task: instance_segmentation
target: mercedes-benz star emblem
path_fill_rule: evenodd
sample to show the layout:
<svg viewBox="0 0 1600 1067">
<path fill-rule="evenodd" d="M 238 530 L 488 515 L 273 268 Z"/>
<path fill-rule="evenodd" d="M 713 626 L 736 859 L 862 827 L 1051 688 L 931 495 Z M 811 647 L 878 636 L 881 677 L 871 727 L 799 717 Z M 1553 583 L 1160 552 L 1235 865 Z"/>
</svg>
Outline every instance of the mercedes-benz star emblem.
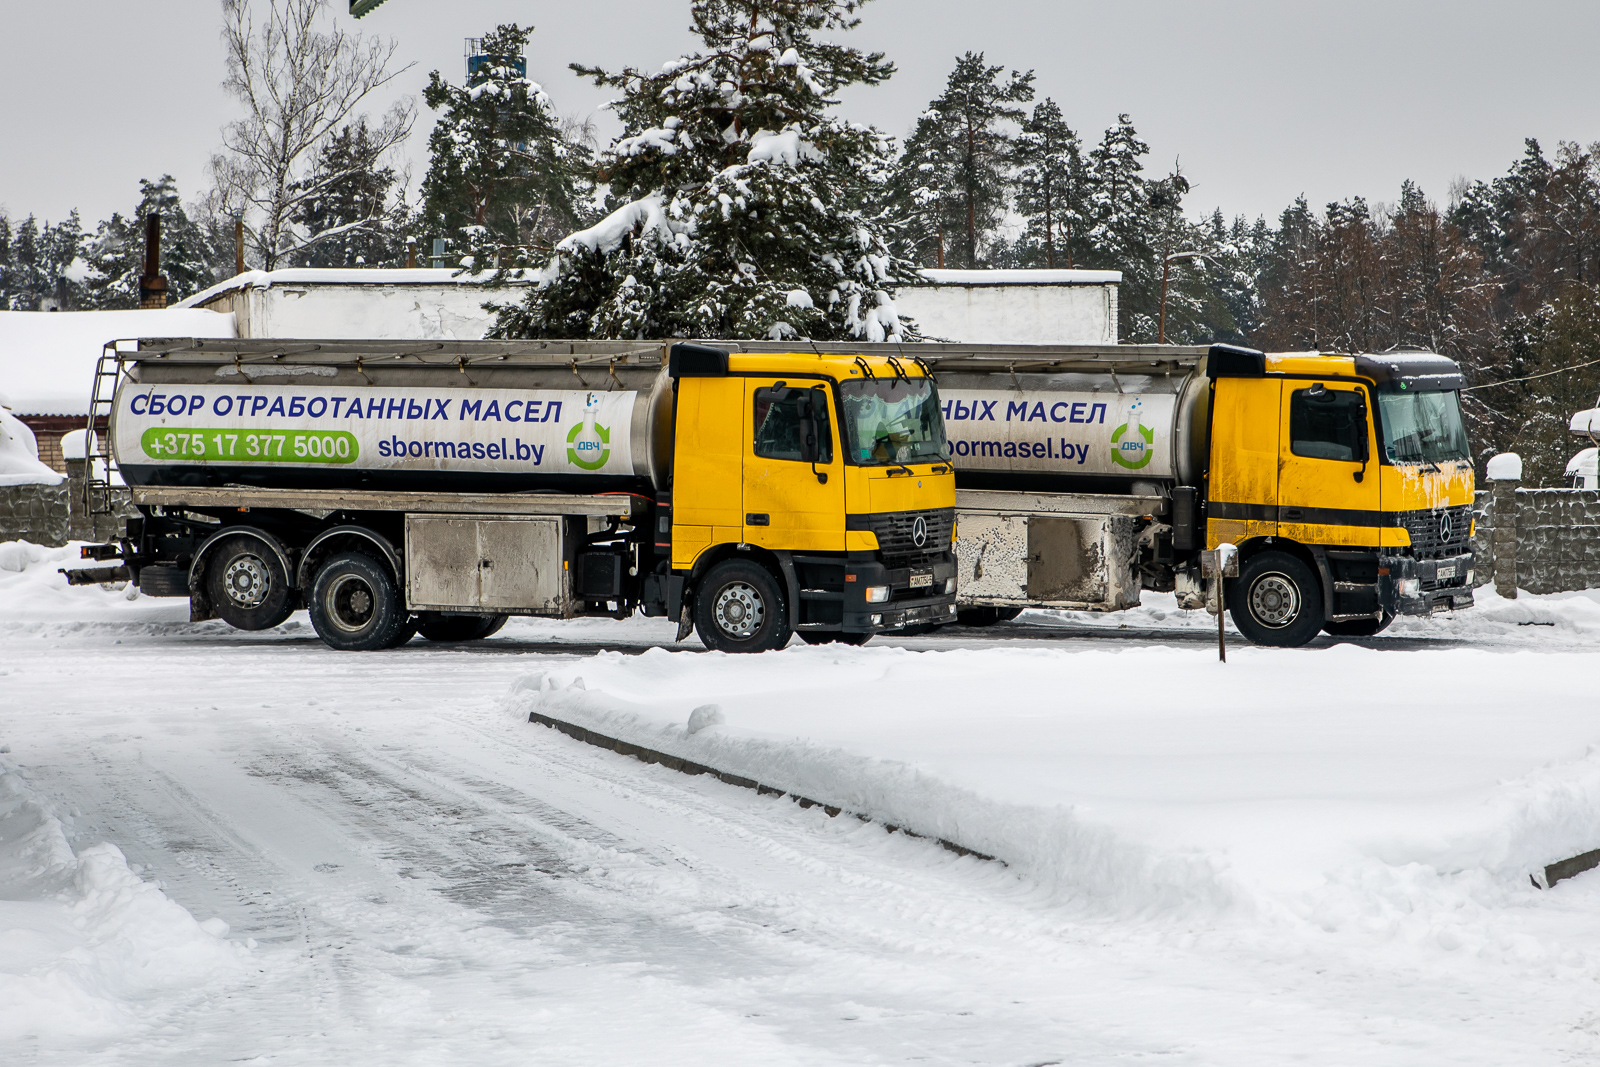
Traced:
<svg viewBox="0 0 1600 1067">
<path fill-rule="evenodd" d="M 912 528 L 912 539 L 915 546 L 919 548 L 924 546 L 928 538 L 928 531 L 926 521 L 924 517 L 919 516 L 914 521 Z"/>
<path fill-rule="evenodd" d="M 1441 512 L 1439 519 L 1439 537 L 1441 542 L 1447 542 L 1452 539 L 1453 529 L 1453 515 L 1449 512 Z"/>
</svg>

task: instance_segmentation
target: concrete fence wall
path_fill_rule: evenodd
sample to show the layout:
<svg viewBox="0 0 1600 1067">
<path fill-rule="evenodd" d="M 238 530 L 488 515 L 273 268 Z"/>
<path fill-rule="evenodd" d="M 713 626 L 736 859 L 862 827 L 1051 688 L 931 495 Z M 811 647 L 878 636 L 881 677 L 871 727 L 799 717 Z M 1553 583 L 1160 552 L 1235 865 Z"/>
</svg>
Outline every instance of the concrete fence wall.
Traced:
<svg viewBox="0 0 1600 1067">
<path fill-rule="evenodd" d="M 0 486 L 0 541 L 24 540 L 47 546 L 61 546 L 72 540 L 107 541 L 121 537 L 125 518 L 139 514 L 131 506 L 127 489 L 112 490 L 113 513 L 90 516 L 83 509 L 83 486 L 86 464 L 82 461 L 67 461 L 68 479 L 57 485 Z"/>
<path fill-rule="evenodd" d="M 1499 483 L 1500 491 L 1478 491 L 1474 508 L 1478 524 L 1473 544 L 1477 559 L 1477 585 L 1495 581 L 1498 568 L 1513 567 L 1516 587 L 1535 594 L 1600 588 L 1600 490 L 1512 488 L 1513 483 Z M 1507 524 L 1495 511 L 1511 509 L 1515 513 Z"/>
</svg>

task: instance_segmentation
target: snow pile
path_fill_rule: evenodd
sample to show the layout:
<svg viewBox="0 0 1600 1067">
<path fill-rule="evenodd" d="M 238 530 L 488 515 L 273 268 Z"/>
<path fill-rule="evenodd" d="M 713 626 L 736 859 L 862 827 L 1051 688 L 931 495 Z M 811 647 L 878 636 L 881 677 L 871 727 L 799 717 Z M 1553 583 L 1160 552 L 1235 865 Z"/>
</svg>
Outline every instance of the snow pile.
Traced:
<svg viewBox="0 0 1600 1067">
<path fill-rule="evenodd" d="M 0 311 L 0 379 L 13 410 L 21 414 L 56 415 L 87 415 L 95 368 L 106 343 L 129 338 L 176 337 L 233 338 L 236 332 L 233 314 L 176 308 L 157 311 L 135 310 L 42 313 Z"/>
<path fill-rule="evenodd" d="M 1491 457 L 1487 464 L 1486 473 L 1487 479 L 1491 481 L 1520 481 L 1522 477 L 1522 459 L 1517 453 L 1502 453 Z"/>
<path fill-rule="evenodd" d="M 0 762 L 0 1045 L 27 1040 L 55 1044 L 107 1036 L 141 1024 L 136 1005 L 153 992 L 203 988 L 242 969 L 246 948 L 224 940 L 229 927 L 217 918 L 202 923 L 131 869 L 115 845 L 102 843 L 74 851 L 63 822 L 15 770 Z"/>
<path fill-rule="evenodd" d="M 1072 899 L 1119 914 L 1299 914 L 1330 930 L 1400 909 L 1443 914 L 1462 893 L 1487 909 L 1530 889 L 1529 874 L 1600 844 L 1600 731 L 1585 697 L 1600 672 L 1600 655 L 1446 649 L 1403 654 L 1339 645 L 1310 653 L 1241 647 L 1221 666 L 1212 649 L 1136 648 L 1118 652 L 1023 648 L 921 652 L 887 648 L 797 647 L 749 658 L 652 651 L 636 658 L 610 654 L 526 677 L 507 699 L 517 713 L 533 711 L 998 857 Z M 1577 615 L 1600 614 L 1600 603 L 1585 599 Z"/>
<path fill-rule="evenodd" d="M 140 596 L 135 587 L 126 582 L 70 587 L 60 569 L 97 566 L 80 558 L 79 547 L 85 542 L 74 542 L 62 547 L 46 547 L 23 541 L 0 542 L 0 629 L 42 622 L 129 622 L 184 621 L 189 618 L 188 602 L 180 598 L 150 598 Z M 116 564 L 102 564 L 110 569 Z"/>
<path fill-rule="evenodd" d="M 651 195 L 624 205 L 611 213 L 593 226 L 570 234 L 557 245 L 557 251 L 571 253 L 584 249 L 593 252 L 610 253 L 620 246 L 624 238 L 637 227 L 640 234 L 658 232 L 668 241 L 672 240 L 672 229 L 665 215 L 661 195 Z"/>
<path fill-rule="evenodd" d="M 39 461 L 36 438 L 31 429 L 4 409 L 0 407 L 0 487 L 29 484 L 57 485 L 66 477 Z"/>
</svg>

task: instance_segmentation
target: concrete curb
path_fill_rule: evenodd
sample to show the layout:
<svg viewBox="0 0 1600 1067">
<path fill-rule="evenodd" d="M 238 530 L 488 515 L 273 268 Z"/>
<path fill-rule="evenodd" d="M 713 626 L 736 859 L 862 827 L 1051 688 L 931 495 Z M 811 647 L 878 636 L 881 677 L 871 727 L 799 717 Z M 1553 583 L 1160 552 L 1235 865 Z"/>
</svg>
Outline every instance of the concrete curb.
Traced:
<svg viewBox="0 0 1600 1067">
<path fill-rule="evenodd" d="M 890 833 L 899 833 L 909 837 L 933 841 L 947 851 L 991 862 L 1005 863 L 993 856 L 968 848 L 950 840 L 918 833 L 893 824 L 885 823 L 868 815 L 850 811 L 744 777 L 605 735 L 531 710 L 528 721 L 554 729 L 577 740 L 652 764 L 658 764 L 687 775 L 710 775 L 725 783 L 756 791 L 759 795 L 777 795 L 787 797 L 803 808 L 821 807 L 830 818 L 844 813 L 866 823 L 877 823 Z"/>
</svg>

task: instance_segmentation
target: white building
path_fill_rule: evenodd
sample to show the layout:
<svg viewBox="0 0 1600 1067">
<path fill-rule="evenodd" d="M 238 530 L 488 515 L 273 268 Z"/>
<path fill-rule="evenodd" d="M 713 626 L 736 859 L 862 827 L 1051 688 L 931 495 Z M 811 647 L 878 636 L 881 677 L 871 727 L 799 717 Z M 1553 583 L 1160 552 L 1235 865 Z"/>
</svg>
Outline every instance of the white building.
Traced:
<svg viewBox="0 0 1600 1067">
<path fill-rule="evenodd" d="M 900 288 L 894 300 L 900 313 L 913 319 L 924 337 L 953 342 L 1007 344 L 1117 344 L 1118 289 L 1122 272 L 1081 270 L 926 270 L 921 272 L 926 284 Z"/>
<path fill-rule="evenodd" d="M 182 306 L 234 314 L 240 337 L 481 339 L 494 321 L 483 305 L 490 301 L 509 303 L 520 299 L 520 285 L 492 291 L 452 269 L 297 269 L 245 273 L 187 299 Z M 902 287 L 895 296 L 898 310 L 915 320 L 924 337 L 972 343 L 1052 343 L 1115 344 L 1117 340 L 1117 295 L 1121 272 L 1072 270 L 938 271 L 923 271 L 924 284 Z"/>
</svg>

